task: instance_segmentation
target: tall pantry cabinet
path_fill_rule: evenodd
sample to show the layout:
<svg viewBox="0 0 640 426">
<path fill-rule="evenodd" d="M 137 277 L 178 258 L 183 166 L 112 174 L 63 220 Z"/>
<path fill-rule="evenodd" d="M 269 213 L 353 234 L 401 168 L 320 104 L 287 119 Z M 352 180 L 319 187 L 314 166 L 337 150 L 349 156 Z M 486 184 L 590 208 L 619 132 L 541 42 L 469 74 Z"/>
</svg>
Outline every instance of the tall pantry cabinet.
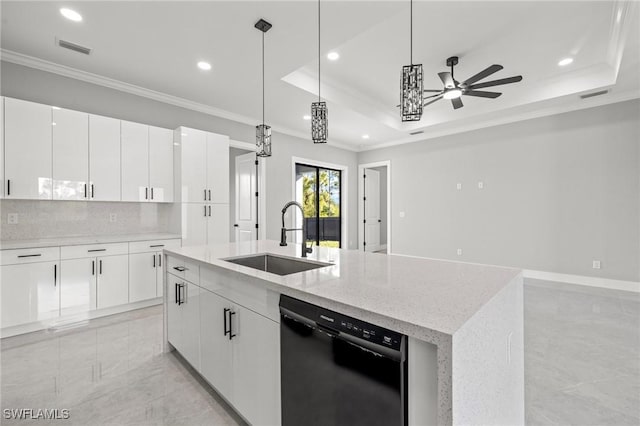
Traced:
<svg viewBox="0 0 640 426">
<path fill-rule="evenodd" d="M 177 192 L 176 199 L 181 201 L 182 233 L 182 246 L 222 243 L 228 242 L 229 210 L 229 138 L 226 136 L 184 127 L 180 127 L 174 131 L 174 153 L 176 184 L 174 185 Z"/>
</svg>

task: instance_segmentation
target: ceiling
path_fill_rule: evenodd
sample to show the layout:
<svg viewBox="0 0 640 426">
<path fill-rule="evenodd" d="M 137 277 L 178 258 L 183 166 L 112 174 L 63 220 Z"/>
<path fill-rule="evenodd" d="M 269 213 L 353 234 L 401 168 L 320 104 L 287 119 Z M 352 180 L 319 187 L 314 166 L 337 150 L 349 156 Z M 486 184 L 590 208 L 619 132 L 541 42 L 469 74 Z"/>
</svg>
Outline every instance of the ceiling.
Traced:
<svg viewBox="0 0 640 426">
<path fill-rule="evenodd" d="M 640 97 L 640 7 L 633 2 L 613 1 L 414 1 L 413 62 L 424 65 L 425 88 L 441 89 L 438 72 L 447 70 L 445 59 L 455 54 L 461 58 L 455 76 L 461 81 L 494 63 L 505 67 L 486 80 L 522 75 L 523 82 L 494 89 L 504 94 L 496 99 L 463 97 L 465 107 L 456 111 L 445 99 L 426 107 L 421 122 L 401 123 L 398 108 L 401 65 L 409 64 L 409 1 L 322 1 L 321 95 L 329 104 L 329 143 L 357 151 L 401 143 L 557 112 Z M 75 76 L 251 124 L 261 123 L 261 33 L 252 26 L 261 17 L 274 25 L 265 36 L 266 60 L 266 121 L 274 130 L 310 139 L 310 122 L 303 119 L 318 94 L 317 2 L 313 1 L 233 1 L 157 2 L 103 1 L 2 1 L 1 59 Z M 57 46 L 56 37 L 93 48 L 89 57 Z M 60 7 L 70 7 L 83 15 L 83 22 L 71 22 L 60 15 Z M 609 94 L 584 100 L 578 95 L 609 87 Z M 206 73 L 195 66 L 200 59 L 210 62 L 213 68 Z M 329 61 L 325 55 L 331 50 L 340 53 L 339 61 Z M 571 65 L 559 68 L 558 61 L 566 57 L 575 58 Z"/>
</svg>

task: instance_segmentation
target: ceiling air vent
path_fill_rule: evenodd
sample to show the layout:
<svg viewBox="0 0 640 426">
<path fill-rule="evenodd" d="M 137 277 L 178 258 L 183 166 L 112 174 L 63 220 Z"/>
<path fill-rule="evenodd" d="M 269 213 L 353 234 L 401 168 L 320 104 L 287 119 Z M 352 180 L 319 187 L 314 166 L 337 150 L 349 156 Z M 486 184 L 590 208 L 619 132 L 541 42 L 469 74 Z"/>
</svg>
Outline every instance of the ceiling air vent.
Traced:
<svg viewBox="0 0 640 426">
<path fill-rule="evenodd" d="M 65 40 L 59 39 L 57 44 L 61 47 L 75 51 L 83 54 L 88 55 L 90 54 L 92 49 L 75 43 L 70 42 Z"/>
<path fill-rule="evenodd" d="M 421 130 L 419 131 L 411 132 L 410 135 L 416 135 L 424 133 L 425 132 Z"/>
<path fill-rule="evenodd" d="M 608 93 L 608 90 L 604 90 L 596 92 L 595 92 L 579 96 L 582 98 L 580 99 L 585 99 L 597 96 L 603 95 Z"/>
</svg>

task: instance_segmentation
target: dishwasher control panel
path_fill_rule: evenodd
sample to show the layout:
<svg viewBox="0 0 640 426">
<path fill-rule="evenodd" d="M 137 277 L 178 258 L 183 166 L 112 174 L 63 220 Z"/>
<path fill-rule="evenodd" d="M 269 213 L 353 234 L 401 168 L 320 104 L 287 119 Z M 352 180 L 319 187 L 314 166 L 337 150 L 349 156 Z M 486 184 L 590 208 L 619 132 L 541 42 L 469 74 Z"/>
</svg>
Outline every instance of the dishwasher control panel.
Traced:
<svg viewBox="0 0 640 426">
<path fill-rule="evenodd" d="M 283 295 L 281 295 L 280 306 L 298 313 L 326 328 L 337 332 L 347 334 L 380 345 L 388 347 L 395 350 L 399 350 L 401 346 L 402 334 L 367 322 L 326 309 Z"/>
</svg>

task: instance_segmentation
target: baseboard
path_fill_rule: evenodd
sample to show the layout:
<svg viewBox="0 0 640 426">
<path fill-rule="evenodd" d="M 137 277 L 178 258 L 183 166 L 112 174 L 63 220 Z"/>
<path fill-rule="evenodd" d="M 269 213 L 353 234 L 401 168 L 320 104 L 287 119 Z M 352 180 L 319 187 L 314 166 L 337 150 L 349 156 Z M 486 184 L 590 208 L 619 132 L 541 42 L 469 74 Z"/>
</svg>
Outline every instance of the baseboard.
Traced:
<svg viewBox="0 0 640 426">
<path fill-rule="evenodd" d="M 379 246 L 379 250 L 387 250 L 387 244 L 382 244 Z"/>
<path fill-rule="evenodd" d="M 566 274 L 543 271 L 531 270 L 523 269 L 523 278 L 537 279 L 541 280 L 558 282 L 595 287 L 627 291 L 638 293 L 640 293 L 640 282 L 619 280 L 596 277 L 592 277 Z"/>
</svg>

